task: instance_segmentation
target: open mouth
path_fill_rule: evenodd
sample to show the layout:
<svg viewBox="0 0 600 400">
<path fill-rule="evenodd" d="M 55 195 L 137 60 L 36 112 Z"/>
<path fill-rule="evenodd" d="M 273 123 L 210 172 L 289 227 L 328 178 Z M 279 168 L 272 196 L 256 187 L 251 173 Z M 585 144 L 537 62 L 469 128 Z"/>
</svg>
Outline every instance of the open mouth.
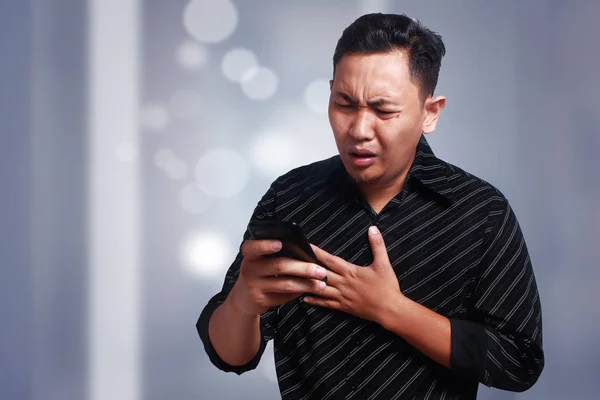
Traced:
<svg viewBox="0 0 600 400">
<path fill-rule="evenodd" d="M 367 166 L 373 163 L 375 159 L 375 154 L 368 151 L 350 151 L 349 154 L 352 161 L 356 166 Z"/>
<path fill-rule="evenodd" d="M 376 155 L 374 153 L 367 149 L 362 149 L 354 148 L 349 151 L 349 154 L 354 157 L 359 157 L 363 158 L 372 157 Z"/>
</svg>

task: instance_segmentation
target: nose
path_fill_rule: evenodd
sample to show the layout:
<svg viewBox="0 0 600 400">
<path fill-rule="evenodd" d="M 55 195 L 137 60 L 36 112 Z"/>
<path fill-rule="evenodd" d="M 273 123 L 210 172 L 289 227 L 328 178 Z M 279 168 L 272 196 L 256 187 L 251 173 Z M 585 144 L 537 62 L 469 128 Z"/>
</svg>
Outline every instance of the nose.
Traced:
<svg viewBox="0 0 600 400">
<path fill-rule="evenodd" d="M 374 134 L 371 117 L 368 110 L 362 109 L 358 109 L 355 114 L 355 117 L 349 133 L 356 141 L 363 141 L 372 139 Z"/>
</svg>

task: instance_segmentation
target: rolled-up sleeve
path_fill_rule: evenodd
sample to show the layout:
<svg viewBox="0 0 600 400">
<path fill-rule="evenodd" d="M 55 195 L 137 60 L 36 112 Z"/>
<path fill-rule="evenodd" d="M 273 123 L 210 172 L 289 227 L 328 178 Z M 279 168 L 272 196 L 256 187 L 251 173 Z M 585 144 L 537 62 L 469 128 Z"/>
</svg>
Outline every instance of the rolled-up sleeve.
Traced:
<svg viewBox="0 0 600 400">
<path fill-rule="evenodd" d="M 486 245 L 478 270 L 478 282 L 470 301 L 465 319 L 451 319 L 451 366 L 456 373 L 470 379 L 476 379 L 485 385 L 511 391 L 523 391 L 528 389 L 537 381 L 544 367 L 544 357 L 542 343 L 542 315 L 539 295 L 531 262 L 523 236 L 515 215 L 507 201 L 503 200 L 493 203 L 489 214 Z"/>
<path fill-rule="evenodd" d="M 240 245 L 240 250 L 226 274 L 223 286 L 221 291 L 210 299 L 202 311 L 196 323 L 196 328 L 210 361 L 218 368 L 226 372 L 233 372 L 239 375 L 245 372 L 256 368 L 264 352 L 267 342 L 272 339 L 273 335 L 272 325 L 274 321 L 275 309 L 272 309 L 261 315 L 260 323 L 261 335 L 261 343 L 258 351 L 255 357 L 246 364 L 241 366 L 233 366 L 226 363 L 221 359 L 212 344 L 209 337 L 209 324 L 211 316 L 218 307 L 224 303 L 226 299 L 238 278 L 243 257 Z M 274 191 L 272 187 L 263 197 L 256 207 L 250 220 L 260 220 L 273 218 L 274 212 Z M 243 239 L 244 241 L 250 239 L 250 233 L 246 230 Z"/>
</svg>

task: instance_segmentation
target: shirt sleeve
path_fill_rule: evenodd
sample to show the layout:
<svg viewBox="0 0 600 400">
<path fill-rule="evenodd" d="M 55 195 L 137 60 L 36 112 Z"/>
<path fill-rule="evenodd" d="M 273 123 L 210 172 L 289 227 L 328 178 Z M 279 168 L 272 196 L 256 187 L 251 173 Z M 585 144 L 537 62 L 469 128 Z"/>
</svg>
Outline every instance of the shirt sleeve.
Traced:
<svg viewBox="0 0 600 400">
<path fill-rule="evenodd" d="M 261 341 L 259 349 L 255 357 L 246 364 L 242 366 L 233 366 L 226 363 L 219 357 L 210 340 L 208 331 L 210 319 L 213 313 L 219 306 L 223 304 L 238 278 L 243 257 L 240 244 L 240 250 L 226 274 L 222 290 L 210 299 L 202 311 L 196 324 L 196 328 L 210 361 L 218 368 L 226 372 L 233 372 L 239 375 L 245 372 L 256 368 L 264 352 L 267 342 L 273 338 L 273 330 L 272 325 L 274 322 L 275 308 L 268 311 L 262 315 L 260 319 Z M 275 202 L 275 192 L 272 186 L 258 204 L 253 213 L 251 220 L 257 220 L 272 219 L 274 216 Z M 247 229 L 243 237 L 244 241 L 250 239 L 250 235 Z"/>
<path fill-rule="evenodd" d="M 520 392 L 528 389 L 536 382 L 544 367 L 544 357 L 542 343 L 542 316 L 539 296 L 532 266 L 523 236 L 515 215 L 507 201 L 503 200 L 494 204 L 491 208 L 488 221 L 489 237 L 479 267 L 478 281 L 467 310 L 466 319 L 451 319 L 451 364 L 453 371 L 466 378 L 475 379 L 488 386 L 506 390 Z"/>
</svg>

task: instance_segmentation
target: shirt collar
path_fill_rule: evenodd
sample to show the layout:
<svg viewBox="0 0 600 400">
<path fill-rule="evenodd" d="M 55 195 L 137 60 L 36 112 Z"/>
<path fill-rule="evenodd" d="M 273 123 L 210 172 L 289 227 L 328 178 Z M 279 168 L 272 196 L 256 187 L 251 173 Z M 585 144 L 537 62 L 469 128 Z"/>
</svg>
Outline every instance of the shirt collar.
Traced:
<svg viewBox="0 0 600 400">
<path fill-rule="evenodd" d="M 407 180 L 416 181 L 419 185 L 451 202 L 454 200 L 454 191 L 451 183 L 448 179 L 450 171 L 446 163 L 436 157 L 424 136 L 422 134 L 417 146 L 415 158 L 408 174 Z"/>
<path fill-rule="evenodd" d="M 414 183 L 415 189 L 419 190 L 421 189 L 429 191 L 443 200 L 452 203 L 454 200 L 454 191 L 451 183 L 448 179 L 450 170 L 446 163 L 436 157 L 424 136 L 422 134 L 418 143 L 415 156 L 407 177 L 407 182 Z M 352 179 L 348 174 L 339 156 L 337 156 L 336 165 L 330 176 L 330 178 L 335 186 L 340 187 L 346 191 L 355 192 L 356 188 Z M 396 196 L 397 200 L 401 200 L 402 192 Z"/>
</svg>

